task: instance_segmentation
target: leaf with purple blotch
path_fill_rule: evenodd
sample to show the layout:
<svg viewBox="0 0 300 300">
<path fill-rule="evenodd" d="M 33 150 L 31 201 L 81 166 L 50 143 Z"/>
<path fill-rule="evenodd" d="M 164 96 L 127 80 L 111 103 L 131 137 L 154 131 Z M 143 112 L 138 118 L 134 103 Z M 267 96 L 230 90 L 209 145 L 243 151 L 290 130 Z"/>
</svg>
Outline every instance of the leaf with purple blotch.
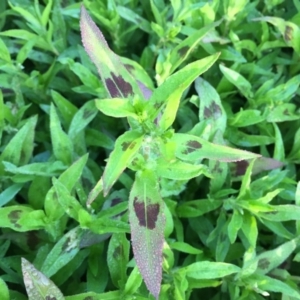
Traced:
<svg viewBox="0 0 300 300">
<path fill-rule="evenodd" d="M 298 25 L 293 22 L 285 21 L 284 19 L 276 17 L 264 16 L 266 17 L 263 17 L 252 19 L 252 21 L 265 21 L 270 23 L 276 27 L 279 31 L 287 44 L 288 45 L 294 48 L 294 49 L 299 55 L 300 51 L 300 42 L 299 44 L 300 38 L 300 30 Z"/>
<path fill-rule="evenodd" d="M 252 173 L 254 175 L 264 171 L 267 171 L 283 167 L 286 164 L 282 162 L 272 158 L 264 157 L 258 157 L 254 163 Z M 246 170 L 250 163 L 250 161 L 246 160 L 242 160 L 244 161 L 238 161 L 233 163 L 232 172 L 233 172 L 235 177 L 238 176 L 242 176 L 245 174 Z"/>
<path fill-rule="evenodd" d="M 50 299 L 64 300 L 64 297 L 60 290 L 56 287 L 54 283 L 42 273 L 36 269 L 33 265 L 26 260 L 26 259 L 22 258 L 22 269 L 24 281 L 29 300 Z"/>
<path fill-rule="evenodd" d="M 112 98 L 117 97 L 126 98 L 133 95 L 138 95 L 143 98 L 142 94 L 137 83 L 121 62 L 120 58 L 109 48 L 107 43 L 101 32 L 89 15 L 84 6 L 81 6 L 80 28 L 81 32 L 82 42 L 86 51 L 93 62 L 96 66 L 109 94 Z"/>
<path fill-rule="evenodd" d="M 111 99 L 96 99 L 95 102 L 96 106 L 100 111 L 106 115 L 111 116 L 116 118 L 131 117 L 138 120 L 138 116 L 135 111 L 135 108 L 131 103 L 129 99 L 117 98 L 113 98 Z"/>
<path fill-rule="evenodd" d="M 133 251 L 135 260 L 147 287 L 150 292 L 158 299 L 160 291 L 162 276 L 162 254 L 164 239 L 164 235 L 165 219 L 163 211 L 164 211 L 164 204 L 161 198 L 159 190 L 158 179 L 154 172 L 150 170 L 145 170 L 141 173 L 137 173 L 134 184 L 131 191 L 129 201 L 129 220 L 131 228 L 131 235 Z"/>
<path fill-rule="evenodd" d="M 200 75 L 210 68 L 219 57 L 220 53 L 216 53 L 216 54 L 206 57 L 205 58 L 189 64 L 182 69 L 177 72 L 169 77 L 164 83 L 154 90 L 153 94 L 149 100 L 146 105 L 146 110 L 151 119 L 154 120 L 161 111 L 162 116 L 159 122 L 161 130 L 166 130 L 171 126 L 175 119 L 180 102 L 180 99 L 185 89 Z"/>
<path fill-rule="evenodd" d="M 212 176 L 207 167 L 207 166 L 200 164 L 195 165 L 178 160 L 176 160 L 170 161 L 163 158 L 159 158 L 157 161 L 157 168 L 156 170 L 159 177 L 175 180 L 189 180 L 195 177 L 202 175 L 204 175 L 211 178 Z"/>
<path fill-rule="evenodd" d="M 213 133 L 217 130 L 224 132 L 226 128 L 227 117 L 224 109 L 221 102 L 220 97 L 218 93 L 212 85 L 208 82 L 200 77 L 195 80 L 195 88 L 198 94 L 200 100 L 199 103 L 195 103 L 199 108 L 199 117 L 200 121 L 207 120 L 211 125 L 211 132 Z"/>
<path fill-rule="evenodd" d="M 242 150 L 237 149 L 221 145 L 214 144 L 196 136 L 185 134 L 177 133 L 172 137 L 171 141 L 176 143 L 178 145 L 176 151 L 176 156 L 181 159 L 185 161 L 192 162 L 197 162 L 205 158 L 225 162 L 231 162 L 250 159 L 257 158 L 261 156 L 261 155 Z"/>
<path fill-rule="evenodd" d="M 142 145 L 144 135 L 138 131 L 132 130 L 126 132 L 122 135 L 116 140 L 114 149 L 109 156 L 107 164 L 104 171 L 103 178 L 103 193 L 105 197 L 107 195 L 111 187 L 115 182 L 123 171 L 126 168 Z"/>
<path fill-rule="evenodd" d="M 156 76 L 159 86 L 163 82 L 183 63 L 190 55 L 193 50 L 198 46 L 200 42 L 207 34 L 209 32 L 214 28 L 222 23 L 222 19 L 210 24 L 204 27 L 199 30 L 195 30 L 195 32 L 182 41 L 173 49 L 171 51 L 167 58 L 167 61 L 163 65 L 160 71 Z"/>
</svg>

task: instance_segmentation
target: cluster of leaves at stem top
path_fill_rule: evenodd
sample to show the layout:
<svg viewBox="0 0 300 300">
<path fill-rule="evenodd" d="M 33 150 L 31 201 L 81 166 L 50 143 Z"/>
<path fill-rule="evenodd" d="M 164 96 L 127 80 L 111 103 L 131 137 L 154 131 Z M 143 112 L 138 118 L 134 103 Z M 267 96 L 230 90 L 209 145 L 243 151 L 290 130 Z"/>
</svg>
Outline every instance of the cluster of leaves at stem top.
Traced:
<svg viewBox="0 0 300 300">
<path fill-rule="evenodd" d="M 130 67 L 122 63 L 120 58 L 109 48 L 101 32 L 93 21 L 82 5 L 81 10 L 80 26 L 83 46 L 97 68 L 108 94 L 108 99 L 96 99 L 96 106 L 103 113 L 116 118 L 127 117 L 130 129 L 116 140 L 114 148 L 109 157 L 103 175 L 96 186 L 89 195 L 89 204 L 93 201 L 101 191 L 106 196 L 125 168 L 129 168 L 136 172 L 135 180 L 131 190 L 128 205 L 132 244 L 135 260 L 149 291 L 158 299 L 161 287 L 162 273 L 162 255 L 164 240 L 164 230 L 165 224 L 164 203 L 161 196 L 161 190 L 164 189 L 163 180 L 188 180 L 203 174 L 208 177 L 212 176 L 208 168 L 200 162 L 203 158 L 219 161 L 230 162 L 255 158 L 259 155 L 211 143 L 203 138 L 193 134 L 174 133 L 171 127 L 175 119 L 183 92 L 204 72 L 212 66 L 219 57 L 219 52 L 207 57 L 189 64 L 172 75 L 175 69 L 171 68 L 168 75 L 164 74 L 159 86 L 153 90 L 145 80 L 132 76 Z M 172 54 L 177 63 L 176 67 L 187 58 L 187 42 L 175 48 Z M 222 115 L 221 109 L 215 101 L 209 108 L 212 114 L 216 112 Z M 196 41 L 206 33 L 200 32 L 197 37 L 193 37 Z"/>
</svg>

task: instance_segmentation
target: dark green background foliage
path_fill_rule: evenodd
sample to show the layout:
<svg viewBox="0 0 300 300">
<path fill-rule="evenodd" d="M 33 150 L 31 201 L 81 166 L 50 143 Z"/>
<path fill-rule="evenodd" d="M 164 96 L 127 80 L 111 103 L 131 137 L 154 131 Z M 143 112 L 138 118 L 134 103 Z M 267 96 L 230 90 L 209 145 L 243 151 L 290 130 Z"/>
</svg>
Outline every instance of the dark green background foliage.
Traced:
<svg viewBox="0 0 300 300">
<path fill-rule="evenodd" d="M 300 225 L 300 187 L 299 183 L 300 141 L 299 85 L 300 81 L 300 0 L 284 1 L 279 0 L 251 1 L 215 0 L 211 1 L 175 0 L 83 0 L 85 6 L 103 33 L 113 52 L 138 62 L 154 80 L 148 84 L 149 88 L 162 84 L 170 74 L 197 60 L 221 52 L 217 62 L 184 92 L 173 127 L 175 131 L 199 136 L 212 142 L 246 150 L 262 155 L 261 159 L 231 163 L 203 160 L 213 178 L 201 175 L 187 182 L 183 180 L 161 181 L 163 198 L 166 205 L 166 223 L 162 283 L 160 299 L 262 299 L 269 294 L 268 299 L 300 300 L 300 260 L 299 247 Z M 101 193 L 91 205 L 86 205 L 88 195 L 101 177 L 108 157 L 114 146 L 115 140 L 129 128 L 125 118 L 117 120 L 98 111 L 94 99 L 107 98 L 107 94 L 94 66 L 83 49 L 79 29 L 80 2 L 71 0 L 1 0 L 0 5 L 0 169 L 0 299 L 29 299 L 152 299 L 135 265 L 130 246 L 130 229 L 128 223 L 127 202 L 134 178 L 132 170 L 124 171 L 106 198 Z M 208 33 L 196 43 L 172 52 L 183 40 L 205 28 Z M 183 56 L 187 57 L 180 66 L 175 63 Z M 143 75 L 137 71 L 136 78 Z"/>
</svg>

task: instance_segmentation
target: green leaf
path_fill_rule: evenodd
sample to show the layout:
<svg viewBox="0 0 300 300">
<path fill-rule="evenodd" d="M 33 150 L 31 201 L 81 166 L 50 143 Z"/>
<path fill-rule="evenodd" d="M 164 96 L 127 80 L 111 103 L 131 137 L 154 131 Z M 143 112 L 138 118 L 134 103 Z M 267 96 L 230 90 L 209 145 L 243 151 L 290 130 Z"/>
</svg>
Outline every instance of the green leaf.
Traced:
<svg viewBox="0 0 300 300">
<path fill-rule="evenodd" d="M 213 132 L 218 129 L 224 132 L 226 127 L 227 118 L 226 113 L 222 105 L 221 100 L 219 95 L 212 85 L 208 82 L 200 77 L 195 80 L 195 87 L 197 92 L 200 99 L 200 104 L 197 103 L 196 105 L 199 106 L 199 118 L 201 121 L 206 120 L 212 124 L 212 130 Z"/>
<path fill-rule="evenodd" d="M 182 94 L 187 87 L 201 74 L 211 67 L 218 58 L 220 53 L 218 53 L 205 58 L 189 64 L 171 76 L 161 85 L 155 89 L 150 99 L 147 103 L 145 110 L 150 116 L 153 121 L 159 112 L 163 112 L 159 122 L 160 128 L 163 130 L 167 130 L 173 123 L 175 119 L 179 105 Z"/>
<path fill-rule="evenodd" d="M 287 296 L 292 298 L 290 299 L 300 299 L 300 293 L 288 284 L 283 281 L 273 278 L 269 276 L 261 275 L 253 275 L 251 279 L 246 280 L 248 281 L 247 283 L 252 285 L 253 286 L 257 286 L 260 290 L 264 291 L 268 291 L 276 293 L 282 293 L 280 294 Z"/>
<path fill-rule="evenodd" d="M 28 162 L 32 154 L 33 148 L 34 130 L 37 121 L 37 117 L 31 117 L 25 124 L 8 143 L 3 151 L 0 156 L 0 161 L 7 161 L 17 166 Z"/>
<path fill-rule="evenodd" d="M 18 167 L 13 164 L 4 161 L 3 164 L 5 168 L 5 171 L 15 174 L 20 175 L 29 175 L 25 177 L 24 178 L 24 182 L 32 179 L 31 175 L 32 176 L 43 176 L 50 177 L 59 175 L 60 173 L 66 169 L 65 165 L 60 161 L 51 162 L 37 163 L 33 163 L 19 167 Z M 25 178 L 27 177 L 28 179 Z"/>
<path fill-rule="evenodd" d="M 66 127 L 64 128 L 68 128 L 74 116 L 78 110 L 76 106 L 75 106 L 69 101 L 57 92 L 58 91 L 51 90 L 51 95 L 54 102 L 57 107 L 58 110 L 62 117 L 61 123 L 62 122 Z"/>
<path fill-rule="evenodd" d="M 34 41 L 36 47 L 40 48 L 47 51 L 53 52 L 53 50 L 52 46 L 48 44 L 48 43 L 43 37 L 36 34 L 34 34 L 26 30 L 20 29 L 10 29 L 12 30 L 8 30 L 1 32 L 0 31 L 0 35 L 5 36 L 16 38 L 21 40 L 30 41 Z"/>
<path fill-rule="evenodd" d="M 164 205 L 159 192 L 158 183 L 158 179 L 153 171 L 145 170 L 143 172 L 136 175 L 135 181 L 130 194 L 129 203 L 129 219 L 131 230 L 131 235 L 134 257 L 144 280 L 149 291 L 158 299 L 161 287 L 162 273 L 162 252 L 164 240 L 164 235 L 165 219 L 163 213 Z"/>
<path fill-rule="evenodd" d="M 293 252 L 299 244 L 299 238 L 296 238 L 283 244 L 276 248 L 276 249 L 264 252 L 258 255 L 255 260 L 257 261 L 258 265 L 258 269 L 256 273 L 262 274 L 266 274 L 286 261 L 287 259 Z"/>
<path fill-rule="evenodd" d="M 132 296 L 139 288 L 142 283 L 143 280 L 140 272 L 139 271 L 138 267 L 134 267 L 129 276 L 125 286 L 124 293 L 126 295 Z"/>
<path fill-rule="evenodd" d="M 44 27 L 46 27 L 47 23 L 49 22 L 49 18 L 51 11 L 53 3 L 53 0 L 49 0 L 44 10 L 43 11 L 41 18 L 41 22 Z"/>
<path fill-rule="evenodd" d="M 257 213 L 257 216 L 274 222 L 279 222 L 295 220 L 300 220 L 300 207 L 295 205 L 290 205 L 286 204 L 288 205 L 278 205 L 272 206 L 272 211 L 266 212 L 261 212 Z"/>
<path fill-rule="evenodd" d="M 103 176 L 103 185 L 104 195 L 107 195 L 110 189 L 114 183 L 118 178 L 125 168 L 126 168 L 142 145 L 143 140 L 143 136 L 140 132 L 132 130 L 133 131 L 127 131 L 116 140 L 114 149 L 109 156 L 108 160 Z"/>
<path fill-rule="evenodd" d="M 114 118 L 127 117 L 132 117 L 136 119 L 138 118 L 137 113 L 136 115 L 135 109 L 131 103 L 129 99 L 115 98 L 111 98 L 113 99 L 97 99 L 95 100 L 96 106 L 100 111 L 109 116 L 116 117 Z"/>
<path fill-rule="evenodd" d="M 162 68 L 161 73 L 157 74 L 156 78 L 159 85 L 164 82 L 167 78 L 169 76 L 189 57 L 191 53 L 198 45 L 200 41 L 204 38 L 206 34 L 214 28 L 218 26 L 222 21 L 222 20 L 212 23 L 199 30 L 197 30 L 192 34 L 182 41 L 175 47 L 171 51 L 167 59 Z"/>
<path fill-rule="evenodd" d="M 82 40 L 84 47 L 94 64 L 95 64 L 108 92 L 112 98 L 117 97 L 126 98 L 134 94 L 139 95 L 141 99 L 144 99 L 137 84 L 121 62 L 118 56 L 110 50 L 101 32 L 88 14 L 84 6 L 81 6 L 80 27 Z"/>
<path fill-rule="evenodd" d="M 177 147 L 176 152 L 176 156 L 181 159 L 191 162 L 197 162 L 205 158 L 216 160 L 224 162 L 229 162 L 250 159 L 259 157 L 260 155 L 249 152 L 236 149 L 221 145 L 214 144 L 207 141 L 201 138 L 192 135 L 186 134 L 177 133 L 172 137 L 171 141 L 176 143 Z"/>
<path fill-rule="evenodd" d="M 10 300 L 9 291 L 9 290 L 6 283 L 5 282 L 1 277 L 0 280 L 0 293 L 3 300 Z"/>
<path fill-rule="evenodd" d="M 200 280 L 205 279 L 223 278 L 223 277 L 236 273 L 238 273 L 240 269 L 239 267 L 232 264 L 227 263 L 215 262 L 205 261 L 201 261 L 203 262 L 199 262 L 193 263 L 188 266 L 181 269 L 180 272 L 181 272 L 185 273 L 187 277 L 189 277 Z"/>
<path fill-rule="evenodd" d="M 186 243 L 182 242 L 174 242 L 170 244 L 171 249 L 173 249 L 181 252 L 195 255 L 200 254 L 203 252 L 203 251 L 192 246 Z"/>
<path fill-rule="evenodd" d="M 239 211 L 238 210 L 234 210 L 230 221 L 228 225 L 228 236 L 230 240 L 230 241 L 232 245 L 235 241 L 237 237 L 238 232 L 241 228 L 243 224 L 243 217 Z"/>
<path fill-rule="evenodd" d="M 10 53 L 6 45 L 0 37 L 0 59 L 8 63 L 12 63 L 11 56 L 10 58 Z M 2 95 L 2 90 L 1 93 Z"/>
<path fill-rule="evenodd" d="M 258 233 L 258 229 L 257 225 L 256 218 L 248 212 L 246 211 L 244 211 L 242 228 L 241 228 L 248 242 L 251 249 L 255 249 L 257 241 Z"/>
<path fill-rule="evenodd" d="M 84 167 L 87 161 L 88 153 L 75 162 L 66 170 L 60 175 L 59 180 L 68 190 L 70 192 L 74 187 L 77 182 L 81 176 Z M 64 213 L 64 210 L 59 203 L 53 186 L 48 192 L 45 199 L 45 210 L 46 214 L 51 220 L 56 221 L 60 220 Z"/>
<path fill-rule="evenodd" d="M 274 25 L 279 31 L 287 44 L 294 48 L 294 49 L 299 55 L 300 51 L 300 30 L 298 26 L 294 23 L 293 22 L 285 21 L 284 19 L 276 17 L 266 16 L 267 17 L 263 17 L 252 19 L 255 21 L 265 21 L 270 23 Z"/>
<path fill-rule="evenodd" d="M 28 206 L 14 205 L 12 206 L 0 208 L 0 227 L 13 229 L 14 231 L 23 232 L 32 230 L 43 229 L 45 225 L 45 216 L 43 210 L 34 210 Z"/>
<path fill-rule="evenodd" d="M 114 233 L 110 239 L 107 255 L 107 262 L 111 277 L 112 280 L 115 286 L 121 289 L 124 289 L 127 279 L 127 266 L 129 259 L 129 254 L 130 244 L 126 237 L 126 235 L 122 233 Z"/>
<path fill-rule="evenodd" d="M 87 102 L 77 111 L 72 120 L 69 128 L 68 135 L 72 141 L 83 129 L 85 129 L 90 122 L 94 119 L 97 114 L 97 112 L 94 101 L 90 101 L 88 102 Z"/>
<path fill-rule="evenodd" d="M 222 200 L 209 200 L 204 199 L 200 200 L 197 200 L 187 201 L 182 204 L 178 205 L 177 209 L 176 211 L 179 217 L 185 218 L 189 218 L 198 217 L 204 214 L 217 209 L 218 207 L 222 206 L 223 202 Z"/>
<path fill-rule="evenodd" d="M 90 299 L 97 300 L 119 300 L 121 296 L 121 292 L 118 290 L 116 291 L 112 291 L 104 293 L 99 294 L 94 292 L 88 292 L 71 296 L 66 296 L 65 300 L 86 300 L 90 298 Z"/>
<path fill-rule="evenodd" d="M 46 276 L 50 277 L 57 273 L 57 272 L 73 259 L 80 249 L 80 243 L 83 233 L 83 229 L 76 227 L 65 234 L 54 246 L 48 254 L 41 268 L 41 272 L 43 272 Z"/>
<path fill-rule="evenodd" d="M 9 202 L 16 196 L 23 186 L 23 184 L 17 183 L 11 185 L 0 193 L 0 207 L 4 206 L 5 205 Z"/>
<path fill-rule="evenodd" d="M 168 161 L 162 158 L 157 160 L 157 169 L 156 167 L 157 175 L 160 177 L 176 180 L 188 180 L 198 176 L 202 174 L 208 177 L 212 177 L 208 169 L 205 165 L 194 165 L 177 160 L 173 161 Z"/>
<path fill-rule="evenodd" d="M 63 295 L 60 290 L 56 287 L 54 283 L 42 273 L 36 269 L 33 265 L 26 260 L 27 259 L 22 258 L 22 271 L 25 285 L 27 293 L 29 297 L 29 300 L 42 300 L 47 299 L 54 298 L 58 300 L 63 300 L 65 299 Z"/>
<path fill-rule="evenodd" d="M 73 157 L 73 144 L 71 140 L 68 135 L 64 132 L 62 128 L 55 108 L 53 104 L 51 102 L 50 111 L 50 129 L 53 151 L 53 152 L 56 158 L 57 159 L 61 161 L 66 165 L 70 165 L 72 161 Z"/>
<path fill-rule="evenodd" d="M 122 6 L 117 6 L 117 10 L 120 16 L 126 20 L 127 20 L 133 23 L 141 29 L 149 34 L 151 33 L 151 28 L 150 24 L 148 20 L 140 16 L 140 14 L 137 14 L 133 11 L 126 7 Z"/>
<path fill-rule="evenodd" d="M 229 123 L 231 126 L 238 127 L 244 127 L 260 123 L 265 120 L 265 116 L 261 116 L 261 111 L 259 110 L 254 110 L 248 109 L 246 110 L 242 110 L 234 115 L 230 118 Z"/>
<path fill-rule="evenodd" d="M 252 87 L 250 82 L 244 78 L 241 74 L 222 65 L 220 65 L 220 69 L 227 80 L 230 82 L 239 89 L 240 93 L 246 97 L 246 98 L 250 98 L 253 97 Z"/>
<path fill-rule="evenodd" d="M 273 123 L 272 122 L 278 123 L 281 122 L 292 121 L 300 119 L 300 114 L 298 113 L 297 115 L 296 111 L 297 107 L 295 104 L 291 103 L 283 103 L 279 106 L 277 106 L 272 109 L 269 113 L 267 117 L 267 122 Z"/>
<path fill-rule="evenodd" d="M 24 18 L 30 25 L 30 29 L 31 28 L 38 34 L 43 35 L 44 31 L 45 32 L 43 27 L 38 18 L 30 13 L 29 10 L 23 8 L 19 6 L 14 6 L 10 3 L 11 8 Z"/>
<path fill-rule="evenodd" d="M 57 199 L 60 204 L 63 208 L 66 214 L 78 221 L 79 221 L 79 213 L 84 214 L 84 210 L 80 203 L 74 197 L 70 195 L 70 193 L 66 187 L 57 179 L 53 177 L 53 185 L 56 193 Z M 91 221 L 91 217 L 87 215 L 87 220 L 85 221 Z M 87 211 L 86 214 L 88 215 Z"/>
</svg>

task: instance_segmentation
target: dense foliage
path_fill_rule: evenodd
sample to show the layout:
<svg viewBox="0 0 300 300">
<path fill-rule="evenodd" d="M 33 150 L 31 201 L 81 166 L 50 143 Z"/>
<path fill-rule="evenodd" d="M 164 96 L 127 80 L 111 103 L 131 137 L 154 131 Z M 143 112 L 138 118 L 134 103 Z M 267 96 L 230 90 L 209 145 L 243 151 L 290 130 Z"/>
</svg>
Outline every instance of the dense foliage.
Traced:
<svg viewBox="0 0 300 300">
<path fill-rule="evenodd" d="M 110 50 L 102 37 L 94 40 L 84 33 L 80 11 L 81 3 L 74 0 L 5 0 L 0 2 L 0 251 L 0 299 L 111 299 L 265 299 L 300 300 L 299 244 L 300 240 L 300 190 L 298 165 L 300 161 L 299 63 L 300 47 L 300 2 L 273 0 L 258 1 L 128 0 L 84 0 L 83 4 L 107 40 Z"/>
</svg>

